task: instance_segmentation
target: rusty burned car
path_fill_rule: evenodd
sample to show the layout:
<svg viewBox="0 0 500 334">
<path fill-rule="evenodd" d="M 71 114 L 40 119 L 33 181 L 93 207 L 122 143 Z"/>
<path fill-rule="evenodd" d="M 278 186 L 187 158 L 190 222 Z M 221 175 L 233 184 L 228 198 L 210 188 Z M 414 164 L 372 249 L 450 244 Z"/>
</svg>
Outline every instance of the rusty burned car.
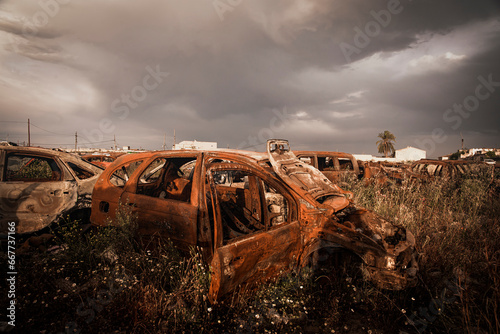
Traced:
<svg viewBox="0 0 500 334">
<path fill-rule="evenodd" d="M 120 157 L 101 174 L 94 188 L 91 219 L 93 225 L 103 227 L 114 221 L 119 205 L 127 205 L 138 217 L 138 235 L 156 235 L 167 238 L 182 251 L 197 245 L 211 270 L 209 301 L 215 302 L 241 285 L 254 284 L 306 266 L 319 265 L 339 249 L 354 253 L 361 261 L 363 276 L 381 288 L 399 290 L 415 284 L 418 267 L 414 251 L 415 240 L 412 234 L 404 228 L 392 224 L 375 213 L 356 206 L 337 185 L 330 182 L 321 172 L 296 158 L 285 140 L 269 140 L 266 153 L 231 150 L 197 151 L 193 150 L 149 152 Z"/>
<path fill-rule="evenodd" d="M 7 223 L 16 222 L 16 233 L 25 234 L 40 231 L 68 215 L 74 218 L 90 217 L 91 197 L 94 185 L 103 170 L 72 154 L 60 151 L 36 147 L 0 146 L 0 234 L 7 234 Z"/>
<path fill-rule="evenodd" d="M 494 167 L 487 164 L 481 161 L 465 160 L 442 160 L 422 159 L 412 163 L 409 169 L 412 172 L 419 175 L 428 180 L 443 177 L 452 178 L 461 177 L 467 174 L 477 174 L 482 169 L 490 170 L 493 171 Z"/>
<path fill-rule="evenodd" d="M 358 162 L 354 156 L 348 153 L 341 152 L 319 151 L 293 151 L 299 160 L 313 166 L 323 173 L 331 182 L 337 182 L 344 176 L 351 175 L 359 179 L 364 177 L 364 170 L 359 166 Z"/>
</svg>

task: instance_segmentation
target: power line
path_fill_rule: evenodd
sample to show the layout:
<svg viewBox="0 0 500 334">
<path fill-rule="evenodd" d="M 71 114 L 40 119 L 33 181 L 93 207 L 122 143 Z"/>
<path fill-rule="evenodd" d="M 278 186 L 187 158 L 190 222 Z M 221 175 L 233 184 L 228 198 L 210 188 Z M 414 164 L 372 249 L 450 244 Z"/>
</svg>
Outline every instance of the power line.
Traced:
<svg viewBox="0 0 500 334">
<path fill-rule="evenodd" d="M 56 133 L 42 128 L 38 126 L 31 122 L 31 125 L 37 128 L 47 132 L 50 133 L 57 135 L 64 136 L 73 136 L 70 134 L 66 134 Z"/>
<path fill-rule="evenodd" d="M 74 143 L 33 143 L 31 144 L 38 145 L 70 145 L 72 146 L 76 143 L 72 142 Z M 92 142 L 87 142 L 93 144 L 109 142 L 113 142 L 113 140 L 106 140 L 108 141 Z"/>
<path fill-rule="evenodd" d="M 32 143 L 30 144 L 37 146 L 35 145 L 41 146 L 45 146 L 62 145 L 74 145 L 74 143 Z"/>
<path fill-rule="evenodd" d="M 61 136 L 70 137 L 68 136 L 73 136 L 73 134 L 64 134 L 51 131 L 43 128 L 37 125 L 36 125 L 28 120 L 28 126 L 33 126 L 41 130 L 54 135 Z M 96 144 L 113 142 L 117 141 L 114 139 L 112 140 L 96 141 L 94 142 L 85 140 L 81 140 L 84 142 L 88 144 Z M 38 143 L 34 143 L 37 145 L 73 145 L 73 142 L 72 144 L 68 144 L 64 143 L 64 144 L 60 143 L 44 144 Z M 19 121 L 0 121 L 2 123 L 17 123 L 24 124 L 27 122 Z"/>
</svg>

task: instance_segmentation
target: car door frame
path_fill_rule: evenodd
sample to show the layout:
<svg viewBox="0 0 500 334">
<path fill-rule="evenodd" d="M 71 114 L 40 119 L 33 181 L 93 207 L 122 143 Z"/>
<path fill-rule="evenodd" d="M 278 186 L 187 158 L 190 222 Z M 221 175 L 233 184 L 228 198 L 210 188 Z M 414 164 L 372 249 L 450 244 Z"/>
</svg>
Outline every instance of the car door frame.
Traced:
<svg viewBox="0 0 500 334">
<path fill-rule="evenodd" d="M 213 256 L 210 263 L 211 271 L 211 280 L 209 294 L 209 301 L 215 302 L 226 294 L 234 290 L 241 285 L 249 285 L 272 278 L 297 267 L 299 258 L 303 245 L 303 241 L 297 214 L 298 206 L 296 199 L 279 181 L 269 174 L 242 164 L 234 163 L 223 169 L 218 168 L 219 163 L 214 163 L 206 166 L 206 174 L 211 201 L 214 224 L 214 247 Z M 258 177 L 263 181 L 268 183 L 288 200 L 289 210 L 288 221 L 282 224 L 241 236 L 224 243 L 222 229 L 221 210 L 217 190 L 215 186 L 213 175 L 213 170 L 232 170 L 241 169 Z"/>
<path fill-rule="evenodd" d="M 132 175 L 126 183 L 120 197 L 120 202 L 130 208 L 133 214 L 140 217 L 138 232 L 141 236 L 151 237 L 156 236 L 170 239 L 182 252 L 189 253 L 190 247 L 198 245 L 198 227 L 199 207 L 198 194 L 199 188 L 194 185 L 199 183 L 198 170 L 202 161 L 200 152 L 194 153 L 183 153 L 172 155 L 156 155 L 144 161 L 141 165 Z M 192 158 L 197 161 L 196 162 L 191 180 L 191 190 L 189 203 L 173 199 L 159 198 L 143 194 L 138 194 L 137 191 L 139 179 L 145 170 L 156 160 L 162 158 L 166 160 L 180 158 Z"/>
</svg>

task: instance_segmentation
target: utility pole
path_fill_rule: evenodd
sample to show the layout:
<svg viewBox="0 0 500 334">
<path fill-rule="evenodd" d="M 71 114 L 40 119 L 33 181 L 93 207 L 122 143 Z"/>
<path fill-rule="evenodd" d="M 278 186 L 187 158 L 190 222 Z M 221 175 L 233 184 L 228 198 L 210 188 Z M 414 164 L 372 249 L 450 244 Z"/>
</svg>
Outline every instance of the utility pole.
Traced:
<svg viewBox="0 0 500 334">
<path fill-rule="evenodd" d="M 75 132 L 75 154 L 77 150 L 77 132 Z"/>
<path fill-rule="evenodd" d="M 165 150 L 166 148 L 166 132 L 164 135 L 164 139 L 162 149 Z"/>
<path fill-rule="evenodd" d="M 176 140 L 176 133 L 174 128 L 173 146 L 172 148 L 175 148 Z"/>
<path fill-rule="evenodd" d="M 116 139 L 116 135 L 114 135 L 114 149 L 116 152 L 117 148 Z"/>
<path fill-rule="evenodd" d="M 28 117 L 28 148 L 30 145 L 30 120 Z"/>
</svg>

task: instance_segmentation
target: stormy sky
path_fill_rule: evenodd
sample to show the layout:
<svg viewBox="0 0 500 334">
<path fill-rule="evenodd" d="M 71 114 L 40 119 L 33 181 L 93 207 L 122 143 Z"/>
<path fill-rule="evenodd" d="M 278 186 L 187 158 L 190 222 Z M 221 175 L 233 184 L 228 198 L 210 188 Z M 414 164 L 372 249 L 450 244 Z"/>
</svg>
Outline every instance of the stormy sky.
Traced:
<svg viewBox="0 0 500 334">
<path fill-rule="evenodd" d="M 161 149 L 165 138 L 167 147 L 182 140 L 215 141 L 221 147 L 263 150 L 266 138 L 289 138 L 292 148 L 377 154 L 377 135 L 387 129 L 396 136 L 396 149 L 413 146 L 425 149 L 431 158 L 461 149 L 461 136 L 467 147 L 500 147 L 500 3 L 496 0 L 431 1 L 417 0 L 354 0 L 350 1 L 262 0 L 40 0 L 34 1 L 0 0 L 0 140 L 27 143 L 27 122 L 30 118 L 32 145 L 73 148 L 78 132 L 78 147 L 112 147 L 114 137 L 118 146 L 129 145 L 134 148 Z"/>
</svg>

